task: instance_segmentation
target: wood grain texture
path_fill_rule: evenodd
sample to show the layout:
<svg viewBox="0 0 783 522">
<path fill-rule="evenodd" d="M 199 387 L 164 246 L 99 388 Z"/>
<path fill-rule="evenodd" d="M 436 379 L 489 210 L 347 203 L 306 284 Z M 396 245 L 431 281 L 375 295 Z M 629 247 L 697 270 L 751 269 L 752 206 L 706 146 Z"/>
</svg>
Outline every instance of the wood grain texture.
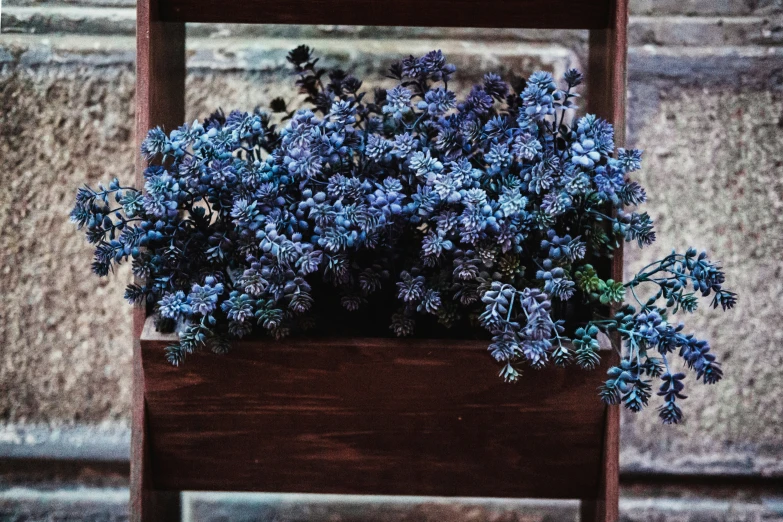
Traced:
<svg viewBox="0 0 783 522">
<path fill-rule="evenodd" d="M 589 42 L 588 73 L 588 110 L 612 122 L 614 126 L 616 146 L 623 147 L 625 140 L 627 81 L 627 42 L 628 0 L 612 0 L 610 8 L 612 16 L 609 28 L 590 31 Z M 603 455 L 603 464 L 599 487 L 598 499 L 583 501 L 582 520 L 613 522 L 619 519 L 619 447 L 620 415 L 618 407 L 607 408 L 604 430 Z M 623 280 L 623 255 L 622 247 L 616 250 L 609 270 L 614 280 Z M 615 365 L 619 362 L 619 356 L 614 353 L 608 362 Z M 613 341 L 619 345 L 619 336 L 615 335 Z"/>
<path fill-rule="evenodd" d="M 138 0 L 137 6 L 136 121 L 135 129 L 137 152 L 149 129 L 159 125 L 169 131 L 184 122 L 185 36 L 184 23 L 165 23 L 158 17 L 159 7 L 155 0 Z M 144 390 L 144 375 L 142 367 L 139 337 L 144 326 L 145 310 L 136 306 L 133 313 L 133 395 L 131 440 L 130 517 L 133 522 L 178 519 L 179 507 L 179 493 L 159 492 L 153 488 L 151 478 L 151 461 Z M 143 187 L 143 171 L 146 166 L 139 153 L 136 162 L 136 187 Z"/>
<path fill-rule="evenodd" d="M 180 126 L 184 120 L 185 68 L 185 24 L 180 22 L 164 22 L 156 15 L 159 11 L 159 3 L 155 0 L 137 0 L 137 35 L 136 92 L 136 123 L 135 127 L 137 151 L 149 130 L 160 125 L 168 132 Z M 139 187 L 143 186 L 143 172 L 147 164 L 139 153 L 136 160 L 136 182 Z"/>
<path fill-rule="evenodd" d="M 625 135 L 626 93 L 627 30 L 628 9 L 626 0 L 612 0 L 613 19 L 610 28 L 591 30 L 589 34 L 589 45 L 588 68 L 586 73 L 588 93 L 588 112 L 594 113 L 614 124 L 616 145 L 623 146 Z"/>
<path fill-rule="evenodd" d="M 370 339 L 264 341 L 239 343 L 227 357 L 203 353 L 189 358 L 180 369 L 165 363 L 163 350 L 170 342 L 150 333 L 141 340 L 155 487 L 160 489 L 229 490 L 359 494 L 571 498 L 597 496 L 601 469 L 605 408 L 596 395 L 606 367 L 588 373 L 577 368 L 528 371 L 517 385 L 503 384 L 483 341 L 458 341 Z"/>
<path fill-rule="evenodd" d="M 147 446 L 145 423 L 144 378 L 141 360 L 141 352 L 139 339 L 134 336 L 133 343 L 133 350 L 132 405 L 130 463 L 130 510 L 131 522 L 139 522 L 143 520 L 142 513 L 145 504 L 144 493 L 148 488 L 148 479 L 145 475 L 149 458 Z"/>
<path fill-rule="evenodd" d="M 130 521 L 135 522 L 147 522 L 179 520 L 181 508 L 180 496 L 179 491 L 157 491 L 152 484 L 152 458 L 147 429 L 147 421 L 144 397 L 144 378 L 141 363 L 140 344 L 139 339 L 134 339 L 132 435 L 131 448 L 131 478 Z"/>
<path fill-rule="evenodd" d="M 181 22 L 234 23 L 371 25 L 388 26 L 475 27 L 595 29 L 608 27 L 611 21 L 610 0 L 585 1 L 581 0 L 399 0 L 389 1 L 361 0 L 234 0 L 228 3 L 220 0 L 161 0 L 160 15 L 163 20 Z"/>
</svg>

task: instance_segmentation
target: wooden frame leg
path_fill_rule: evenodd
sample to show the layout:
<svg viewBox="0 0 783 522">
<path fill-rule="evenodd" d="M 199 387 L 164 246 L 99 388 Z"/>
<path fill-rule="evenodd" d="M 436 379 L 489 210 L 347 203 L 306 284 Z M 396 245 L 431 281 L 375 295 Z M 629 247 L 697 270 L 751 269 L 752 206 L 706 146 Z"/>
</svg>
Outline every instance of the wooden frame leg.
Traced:
<svg viewBox="0 0 783 522">
<path fill-rule="evenodd" d="M 606 419 L 604 437 L 604 445 L 598 498 L 582 498 L 580 505 L 580 522 L 617 522 L 619 516 L 619 406 L 609 406 L 606 410 Z"/>
<path fill-rule="evenodd" d="M 167 133 L 181 125 L 184 121 L 185 91 L 185 24 L 180 22 L 164 22 L 160 19 L 158 0 L 137 0 L 137 11 L 136 112 L 136 187 L 143 188 L 143 174 L 146 164 L 139 152 L 139 148 L 148 131 L 157 126 L 162 126 Z M 175 521 L 180 519 L 180 491 L 155 491 L 152 471 L 153 456 L 150 452 L 145 401 L 145 389 L 139 338 L 144 324 L 145 312 L 144 308 L 136 308 L 134 312 L 133 329 L 133 396 L 131 458 L 131 495 L 130 518 L 132 522 L 151 521 Z"/>
<path fill-rule="evenodd" d="M 144 378 L 142 369 L 140 345 L 138 337 L 134 341 L 133 374 L 133 401 L 130 472 L 131 476 L 130 485 L 131 492 L 130 513 L 130 521 L 135 522 L 172 522 L 181 520 L 181 493 L 177 491 L 159 491 L 154 489 L 154 484 L 151 465 L 152 461 L 147 433 L 146 416 L 144 397 Z"/>
<path fill-rule="evenodd" d="M 627 36 L 628 0 L 614 0 L 613 15 L 608 28 L 591 30 L 589 36 L 588 81 L 588 111 L 613 123 L 615 132 L 615 142 L 618 147 L 623 147 L 625 138 Z M 619 517 L 619 407 L 615 405 L 606 408 L 602 466 L 600 473 L 599 498 L 582 499 L 580 511 L 582 521 L 616 522 Z M 616 280 L 622 280 L 623 274 L 622 249 L 617 249 L 611 265 L 611 277 Z M 619 363 L 619 356 L 613 352 L 612 359 L 613 365 Z M 614 339 L 614 343 L 619 343 L 619 336 Z"/>
</svg>

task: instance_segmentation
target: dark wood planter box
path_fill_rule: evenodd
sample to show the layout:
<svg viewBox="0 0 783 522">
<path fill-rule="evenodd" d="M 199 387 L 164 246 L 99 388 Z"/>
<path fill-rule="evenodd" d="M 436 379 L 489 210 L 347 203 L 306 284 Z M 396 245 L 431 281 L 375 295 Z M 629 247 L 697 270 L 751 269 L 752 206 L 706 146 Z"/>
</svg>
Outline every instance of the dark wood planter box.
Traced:
<svg viewBox="0 0 783 522">
<path fill-rule="evenodd" d="M 597 396 L 611 352 L 604 353 L 602 368 L 587 372 L 578 368 L 527 370 L 517 384 L 503 383 L 484 341 L 450 341 L 407 339 L 320 339 L 260 340 L 237 343 L 228 355 L 196 354 L 178 368 L 167 363 L 163 349 L 177 338 L 155 332 L 149 319 L 141 337 L 141 356 L 144 372 L 147 426 L 154 484 L 157 489 L 182 490 L 218 489 L 293 492 L 506 497 L 597 498 L 603 464 L 605 408 Z"/>
<path fill-rule="evenodd" d="M 618 520 L 618 409 L 603 407 L 595 394 L 615 353 L 606 352 L 601 368 L 588 373 L 577 368 L 528 371 L 517 385 L 503 384 L 483 342 L 373 339 L 259 341 L 238 343 L 227 357 L 208 354 L 191 357 L 181 369 L 168 366 L 162 351 L 170 341 L 147 328 L 139 310 L 134 318 L 134 401 L 131 458 L 131 520 L 175 520 L 179 516 L 178 493 L 182 489 L 551 498 L 582 498 L 582 519 L 609 522 Z M 438 25 L 458 27 L 520 27 L 589 30 L 586 109 L 614 123 L 617 146 L 624 145 L 628 0 L 491 0 L 463 2 L 398 0 L 384 9 L 370 0 L 309 0 L 305 2 L 243 0 L 228 4 L 214 0 L 138 0 L 137 5 L 136 146 L 155 125 L 170 130 L 185 122 L 185 22 L 383 25 Z M 616 250 L 610 272 L 613 279 L 622 279 L 622 250 Z M 144 161 L 139 157 L 136 168 L 137 186 L 143 186 Z"/>
</svg>

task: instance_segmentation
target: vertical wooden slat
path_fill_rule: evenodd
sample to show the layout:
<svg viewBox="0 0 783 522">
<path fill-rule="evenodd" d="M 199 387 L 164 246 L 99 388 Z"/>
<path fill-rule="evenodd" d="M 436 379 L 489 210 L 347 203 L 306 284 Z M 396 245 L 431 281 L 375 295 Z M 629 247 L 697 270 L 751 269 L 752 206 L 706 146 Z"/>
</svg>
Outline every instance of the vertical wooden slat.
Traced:
<svg viewBox="0 0 783 522">
<path fill-rule="evenodd" d="M 150 439 L 147 432 L 147 414 L 144 395 L 144 378 L 141 360 L 140 340 L 136 337 L 133 341 L 133 395 L 130 487 L 131 491 L 130 508 L 130 521 L 135 522 L 152 522 L 157 521 L 166 522 L 180 520 L 180 493 L 176 491 L 156 491 L 152 474 L 150 446 Z"/>
<path fill-rule="evenodd" d="M 625 135 L 626 87 L 627 37 L 627 21 L 628 17 L 627 0 L 614 0 L 612 26 L 606 29 L 590 30 L 589 35 L 589 51 L 587 77 L 588 99 L 588 111 L 608 120 L 615 125 L 615 141 L 620 147 L 624 143 Z"/>
<path fill-rule="evenodd" d="M 130 517 L 132 522 L 138 522 L 144 519 L 141 514 L 145 505 L 144 498 L 144 491 L 149 489 L 148 478 L 144 472 L 149 469 L 148 462 L 148 444 L 146 433 L 144 394 L 144 379 L 141 358 L 140 342 L 134 331 L 133 348 L 133 362 L 132 425 L 130 459 Z M 137 311 L 134 311 L 134 327 L 136 322 Z"/>
<path fill-rule="evenodd" d="M 185 50 L 185 24 L 178 22 L 161 22 L 157 15 L 157 0 L 139 0 L 137 6 L 137 67 L 136 90 L 136 142 L 139 147 L 150 128 L 161 126 L 168 132 L 182 124 L 184 120 Z M 141 185 L 143 169 L 146 165 L 141 156 L 137 156 L 136 169 L 136 182 Z"/>
<path fill-rule="evenodd" d="M 138 0 L 137 5 L 136 117 L 136 187 L 142 187 L 145 162 L 138 152 L 141 143 L 150 128 L 161 126 L 168 132 L 182 123 L 184 119 L 185 49 L 185 24 L 180 22 L 162 22 L 159 17 L 157 0 Z M 179 512 L 179 492 L 156 492 L 151 471 L 149 445 L 147 434 L 144 380 L 139 341 L 145 318 L 145 310 L 138 306 L 133 313 L 133 400 L 131 454 L 131 495 L 130 512 L 132 521 L 177 520 Z"/>
<path fill-rule="evenodd" d="M 589 38 L 588 79 L 588 111 L 613 122 L 615 133 L 616 146 L 624 146 L 626 117 L 626 84 L 628 0 L 613 0 L 611 25 L 608 29 L 591 30 Z M 601 471 L 601 494 L 597 500 L 583 500 L 582 519 L 606 522 L 615 522 L 619 517 L 619 408 L 615 406 L 606 408 L 606 421 L 604 439 L 604 465 Z M 623 280 L 623 259 L 622 248 L 617 248 L 611 264 L 610 273 L 613 280 Z M 619 361 L 619 356 L 613 352 L 614 362 Z M 615 343 L 619 343 L 619 339 L 615 338 Z"/>
</svg>

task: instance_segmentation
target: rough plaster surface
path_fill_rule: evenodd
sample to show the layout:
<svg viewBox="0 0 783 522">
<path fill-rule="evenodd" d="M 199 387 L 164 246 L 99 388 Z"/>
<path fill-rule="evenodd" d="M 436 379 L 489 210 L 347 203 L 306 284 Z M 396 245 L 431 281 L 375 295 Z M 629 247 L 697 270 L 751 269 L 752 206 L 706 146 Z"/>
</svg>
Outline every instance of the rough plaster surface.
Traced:
<svg viewBox="0 0 783 522">
<path fill-rule="evenodd" d="M 781 194 L 781 94 L 751 72 L 760 63 L 782 69 L 781 54 L 752 50 L 747 53 L 710 54 L 709 68 L 697 73 L 712 79 L 709 92 L 680 86 L 683 72 L 672 72 L 670 64 L 696 64 L 703 58 L 692 51 L 684 58 L 671 50 L 663 57 L 631 51 L 631 75 L 629 112 L 632 138 L 647 151 L 644 169 L 639 176 L 653 198 L 647 209 L 658 220 L 659 244 L 640 255 L 628 249 L 629 268 L 657 254 L 692 243 L 717 252 L 738 292 L 759 295 L 757 303 L 744 296 L 734 314 L 702 313 L 689 325 L 708 337 L 725 362 L 726 380 L 713 388 L 692 387 L 686 406 L 687 422 L 678 428 L 660 429 L 653 412 L 624 420 L 622 461 L 625 470 L 783 474 L 780 393 L 782 381 L 773 368 L 782 364 L 777 323 L 781 273 Z M 91 249 L 65 219 L 75 187 L 84 181 L 94 182 L 116 175 L 126 181 L 133 176 L 133 54 L 128 40 L 93 37 L 51 38 L 48 48 L 20 36 L 9 46 L 0 45 L 0 155 L 4 159 L 0 200 L 0 287 L 5 298 L 0 307 L 0 421 L 8 423 L 128 425 L 130 392 L 129 314 L 120 299 L 127 272 L 100 281 L 88 273 Z M 193 71 L 187 82 L 188 119 L 203 115 L 217 106 L 250 108 L 275 96 L 295 97 L 281 69 L 285 41 L 275 40 L 262 52 L 236 42 L 201 41 L 190 48 Z M 539 65 L 555 70 L 578 62 L 576 53 L 526 44 L 477 44 L 437 41 L 461 68 L 465 79 L 501 65 L 522 72 Z M 408 43 L 346 42 L 327 41 L 328 60 L 347 60 L 359 74 L 374 74 L 375 84 L 392 56 Z M 743 72 L 738 83 L 734 73 L 719 70 L 726 63 Z M 709 196 L 706 204 L 691 196 L 697 189 Z M 239 57 L 244 71 L 227 65 Z M 650 75 L 663 79 L 661 84 L 650 83 Z M 527 58 L 511 59 L 521 52 Z M 654 104 L 642 96 L 653 95 Z"/>
<path fill-rule="evenodd" d="M 736 309 L 725 313 L 703 305 L 694 316 L 681 318 L 691 330 L 709 339 L 724 366 L 725 379 L 712 387 L 697 384 L 692 376 L 686 380 L 688 399 L 682 402 L 687 419 L 681 426 L 662 428 L 654 415 L 625 416 L 623 430 L 623 462 L 634 470 L 655 469 L 661 471 L 682 468 L 707 471 L 771 474 L 783 474 L 783 411 L 780 394 L 783 384 L 779 369 L 783 363 L 780 299 L 783 283 L 783 94 L 749 89 L 731 90 L 690 88 L 662 92 L 658 107 L 637 125 L 636 145 L 645 150 L 643 169 L 635 176 L 647 189 L 650 199 L 645 209 L 656 219 L 658 242 L 643 251 L 630 246 L 626 249 L 626 273 L 629 278 L 635 270 L 673 250 L 693 245 L 714 254 L 726 270 L 727 284 L 741 295 Z"/>
<path fill-rule="evenodd" d="M 92 252 L 66 218 L 74 189 L 83 182 L 116 176 L 127 182 L 132 179 L 132 71 L 131 67 L 104 69 L 4 69 L 0 77 L 0 152 L 4 162 L 0 174 L 0 286 L 3 296 L 0 319 L 0 416 L 7 421 L 55 423 L 125 421 L 129 415 L 130 377 L 129 314 L 118 314 L 108 303 L 116 302 L 129 275 L 124 269 L 111 278 L 100 280 L 87 275 Z"/>
</svg>

